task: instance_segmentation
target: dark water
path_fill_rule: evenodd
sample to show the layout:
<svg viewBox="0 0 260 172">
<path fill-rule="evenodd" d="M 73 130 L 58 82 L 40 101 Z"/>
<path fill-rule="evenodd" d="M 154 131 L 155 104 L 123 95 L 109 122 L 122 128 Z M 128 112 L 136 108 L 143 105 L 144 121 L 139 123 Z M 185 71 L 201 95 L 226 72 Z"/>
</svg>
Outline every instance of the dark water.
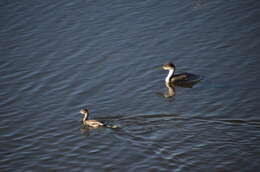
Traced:
<svg viewBox="0 0 260 172">
<path fill-rule="evenodd" d="M 260 56 L 260 5 L 259 1 L 227 0 L 210 1 L 206 0 L 174 1 L 137 0 L 127 1 L 62 0 L 58 1 L 9 1 L 5 0 L 0 2 L 0 75 L 1 98 L 0 105 L 0 132 L 1 136 L 0 161 L 0 171 L 139 171 L 257 171 L 260 167 L 260 80 Z M 160 69 L 161 65 L 173 61 L 177 67 L 177 72 L 190 72 L 202 76 L 203 80 L 192 88 L 175 87 L 175 96 L 167 99 L 159 95 L 166 92 L 164 81 L 167 72 Z M 79 109 L 88 108 L 93 117 L 121 127 L 115 130 L 106 128 L 91 130 L 81 127 Z"/>
</svg>

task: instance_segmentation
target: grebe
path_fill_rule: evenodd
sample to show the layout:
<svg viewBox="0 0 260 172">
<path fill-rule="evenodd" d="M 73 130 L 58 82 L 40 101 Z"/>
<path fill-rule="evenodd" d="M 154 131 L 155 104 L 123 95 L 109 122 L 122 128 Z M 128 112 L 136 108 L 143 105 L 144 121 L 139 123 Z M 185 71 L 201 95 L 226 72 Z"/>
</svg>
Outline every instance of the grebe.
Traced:
<svg viewBox="0 0 260 172">
<path fill-rule="evenodd" d="M 87 109 L 82 109 L 81 108 L 80 113 L 84 115 L 83 119 L 82 120 L 83 124 L 86 126 L 88 126 L 94 128 L 98 128 L 103 126 L 106 127 L 114 129 L 119 128 L 117 125 L 108 125 L 103 123 L 96 120 L 89 120 L 88 117 L 89 113 Z"/>
<path fill-rule="evenodd" d="M 89 120 L 88 117 L 89 113 L 87 109 L 82 109 L 81 108 L 80 113 L 84 115 L 84 116 L 82 120 L 83 124 L 87 126 L 91 126 L 90 127 L 96 128 L 104 126 L 104 124 L 96 120 Z"/>
<path fill-rule="evenodd" d="M 175 66 L 173 63 L 169 63 L 162 66 L 164 67 L 161 67 L 165 70 L 169 70 L 169 72 L 166 78 L 165 79 L 166 86 L 171 84 L 176 85 L 182 86 L 185 87 L 191 87 L 196 83 L 199 81 L 199 77 L 193 74 L 187 73 L 178 74 L 176 75 L 174 74 L 175 72 L 176 67 Z"/>
</svg>

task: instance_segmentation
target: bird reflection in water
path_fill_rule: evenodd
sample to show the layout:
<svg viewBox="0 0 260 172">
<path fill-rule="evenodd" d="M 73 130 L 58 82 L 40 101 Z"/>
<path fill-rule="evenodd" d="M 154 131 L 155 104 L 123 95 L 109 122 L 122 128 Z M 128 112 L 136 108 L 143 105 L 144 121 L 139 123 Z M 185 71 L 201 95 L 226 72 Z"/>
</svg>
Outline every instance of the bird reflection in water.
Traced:
<svg viewBox="0 0 260 172">
<path fill-rule="evenodd" d="M 167 91 L 164 95 L 165 98 L 169 98 L 174 96 L 176 92 L 175 91 L 175 86 L 172 84 L 166 83 L 165 86 L 166 84 Z"/>
<path fill-rule="evenodd" d="M 169 99 L 175 96 L 176 92 L 175 90 L 175 86 L 173 84 L 169 83 L 165 83 L 166 89 L 167 89 L 165 93 L 157 92 L 156 94 L 164 98 Z"/>
</svg>

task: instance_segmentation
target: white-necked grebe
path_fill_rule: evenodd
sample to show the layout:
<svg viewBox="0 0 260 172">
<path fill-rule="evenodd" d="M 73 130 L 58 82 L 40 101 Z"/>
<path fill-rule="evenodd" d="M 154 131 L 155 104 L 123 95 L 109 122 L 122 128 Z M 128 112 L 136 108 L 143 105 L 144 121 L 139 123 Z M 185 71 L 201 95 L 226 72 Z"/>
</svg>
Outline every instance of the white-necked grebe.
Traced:
<svg viewBox="0 0 260 172">
<path fill-rule="evenodd" d="M 82 109 L 81 108 L 80 113 L 84 115 L 83 119 L 82 120 L 83 124 L 87 126 L 89 126 L 95 128 L 101 127 L 105 125 L 104 124 L 96 120 L 90 120 L 88 119 L 89 113 L 87 109 Z"/>
<path fill-rule="evenodd" d="M 175 65 L 172 63 L 168 63 L 162 66 L 164 67 L 161 67 L 165 70 L 169 70 L 169 72 L 166 78 L 165 79 L 166 84 L 175 84 L 180 86 L 189 87 L 193 87 L 191 86 L 199 81 L 199 77 L 196 75 L 188 73 L 174 74 L 176 69 Z"/>
</svg>

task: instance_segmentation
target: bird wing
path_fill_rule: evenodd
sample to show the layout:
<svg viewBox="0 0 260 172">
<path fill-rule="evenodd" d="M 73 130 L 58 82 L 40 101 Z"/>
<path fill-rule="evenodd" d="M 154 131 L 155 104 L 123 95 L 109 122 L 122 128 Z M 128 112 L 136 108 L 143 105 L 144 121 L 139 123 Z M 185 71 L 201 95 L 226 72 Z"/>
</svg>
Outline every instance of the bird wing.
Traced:
<svg viewBox="0 0 260 172">
<path fill-rule="evenodd" d="M 184 73 L 182 74 L 178 74 L 174 76 L 174 80 L 177 81 L 183 81 L 189 78 L 188 76 L 190 76 L 188 74 Z"/>
<path fill-rule="evenodd" d="M 175 84 L 179 86 L 184 87 L 192 88 L 193 86 L 194 85 L 200 81 L 201 80 L 199 76 L 193 74 L 187 73 L 183 73 L 175 75 L 172 82 L 174 83 L 172 84 Z"/>
<path fill-rule="evenodd" d="M 104 125 L 100 122 L 93 120 L 94 121 L 91 120 L 88 122 L 92 125 L 98 125 L 102 126 Z"/>
</svg>

